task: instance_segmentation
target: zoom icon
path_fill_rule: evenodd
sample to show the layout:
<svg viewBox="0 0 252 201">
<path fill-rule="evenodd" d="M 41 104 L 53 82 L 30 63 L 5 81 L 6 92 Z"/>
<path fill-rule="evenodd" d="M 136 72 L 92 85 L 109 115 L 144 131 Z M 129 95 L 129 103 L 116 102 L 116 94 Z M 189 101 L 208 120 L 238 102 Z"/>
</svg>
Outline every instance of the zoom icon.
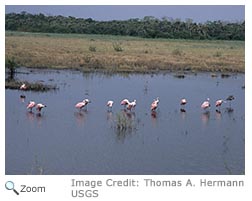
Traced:
<svg viewBox="0 0 252 201">
<path fill-rule="evenodd" d="M 18 195 L 20 194 L 15 190 L 14 186 L 14 182 L 10 181 L 7 181 L 5 184 L 5 188 L 8 190 L 12 190 Z"/>
</svg>

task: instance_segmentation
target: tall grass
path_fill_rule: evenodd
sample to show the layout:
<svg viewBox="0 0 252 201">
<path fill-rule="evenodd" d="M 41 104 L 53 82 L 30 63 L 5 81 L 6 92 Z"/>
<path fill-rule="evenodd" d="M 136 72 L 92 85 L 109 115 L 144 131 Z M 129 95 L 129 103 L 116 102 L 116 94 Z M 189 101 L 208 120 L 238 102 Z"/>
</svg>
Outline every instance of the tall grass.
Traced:
<svg viewBox="0 0 252 201">
<path fill-rule="evenodd" d="M 132 113 L 130 112 L 123 111 L 121 112 L 116 114 L 116 115 L 113 127 L 117 136 L 117 138 L 121 140 L 125 139 L 127 135 L 131 135 L 132 134 L 136 131 L 137 127 L 137 122 L 132 117 Z"/>
<path fill-rule="evenodd" d="M 8 79 L 14 79 L 15 71 L 16 73 L 16 68 L 18 67 L 14 57 L 13 56 L 10 58 L 7 57 L 5 63 L 5 65 L 8 70 L 8 77 L 9 75 Z"/>
</svg>

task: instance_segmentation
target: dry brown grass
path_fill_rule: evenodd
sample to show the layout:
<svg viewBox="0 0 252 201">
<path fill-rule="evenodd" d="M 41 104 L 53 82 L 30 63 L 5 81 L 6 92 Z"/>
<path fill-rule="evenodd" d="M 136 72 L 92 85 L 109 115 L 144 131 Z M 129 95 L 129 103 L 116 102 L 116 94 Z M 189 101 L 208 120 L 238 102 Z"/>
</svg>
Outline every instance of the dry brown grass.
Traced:
<svg viewBox="0 0 252 201">
<path fill-rule="evenodd" d="M 180 40 L 145 39 L 129 37 L 85 35 L 43 34 L 22 33 L 16 32 L 6 32 L 6 57 L 14 57 L 16 61 L 19 65 L 28 67 L 59 68 L 73 68 L 80 69 L 84 71 L 97 70 L 106 70 L 114 72 L 147 72 L 163 70 L 179 71 L 184 70 L 198 71 L 245 72 L 245 50 L 243 41 L 202 41 Z M 122 48 L 122 51 L 115 51 L 114 44 Z M 93 52 L 90 46 L 96 50 Z"/>
</svg>

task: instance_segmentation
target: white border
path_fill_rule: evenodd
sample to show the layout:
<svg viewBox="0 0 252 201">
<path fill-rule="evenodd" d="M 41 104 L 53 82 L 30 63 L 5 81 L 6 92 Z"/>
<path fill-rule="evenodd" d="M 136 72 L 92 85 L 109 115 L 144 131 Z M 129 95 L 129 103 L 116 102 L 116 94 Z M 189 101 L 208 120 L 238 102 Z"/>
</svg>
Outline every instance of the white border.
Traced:
<svg viewBox="0 0 252 201">
<path fill-rule="evenodd" d="M 203 2 L 198 0 L 188 1 L 189 0 L 171 1 L 162 0 L 146 2 L 132 1 L 132 0 L 117 2 L 109 0 L 109 1 L 94 0 L 89 2 L 85 2 L 86 5 L 117 5 L 245 5 L 246 39 L 246 54 L 245 59 L 246 63 L 245 78 L 245 93 L 246 107 L 245 118 L 246 145 L 245 147 L 246 153 L 245 162 L 246 160 L 245 176 L 203 176 L 197 176 L 193 175 L 185 176 L 127 176 L 50 176 L 5 176 L 5 111 L 4 72 L 5 50 L 1 55 L 1 76 L 0 80 L 1 88 L 0 108 L 1 116 L 0 159 L 1 157 L 0 176 L 0 200 L 24 200 L 28 201 L 33 200 L 57 199 L 62 201 L 67 200 L 71 200 L 70 194 L 71 194 L 70 180 L 73 178 L 83 180 L 103 180 L 104 183 L 107 178 L 112 178 L 116 180 L 122 179 L 133 178 L 141 181 L 146 178 L 165 180 L 183 180 L 184 182 L 189 179 L 196 183 L 201 179 L 207 178 L 212 180 L 227 179 L 245 180 L 245 187 L 241 188 L 201 188 L 197 187 L 193 188 L 187 188 L 183 187 L 177 188 L 173 187 L 167 188 L 145 188 L 147 187 L 131 188 L 122 187 L 112 188 L 104 187 L 99 190 L 100 197 L 92 200 L 130 200 L 152 200 L 156 199 L 161 200 L 209 200 L 220 200 L 224 199 L 229 201 L 236 200 L 249 200 L 251 189 L 251 172 L 252 168 L 251 161 L 251 133 L 252 135 L 251 126 L 251 100 L 252 93 L 251 87 L 252 65 L 251 60 L 252 56 L 252 32 L 251 28 L 252 12 L 252 0 L 207 0 Z M 24 193 L 17 196 L 13 193 L 6 190 L 4 185 L 7 180 L 13 180 L 19 185 L 21 184 L 46 186 L 47 190 L 46 194 Z M 22 1 L 22 5 L 80 5 L 85 4 L 80 0 L 63 1 L 55 0 L 53 1 Z M 17 0 L 5 1 L 1 3 L 0 13 L 1 19 L 1 50 L 5 49 L 4 45 L 5 29 L 4 25 L 5 11 L 5 5 L 20 5 L 21 1 Z"/>
</svg>

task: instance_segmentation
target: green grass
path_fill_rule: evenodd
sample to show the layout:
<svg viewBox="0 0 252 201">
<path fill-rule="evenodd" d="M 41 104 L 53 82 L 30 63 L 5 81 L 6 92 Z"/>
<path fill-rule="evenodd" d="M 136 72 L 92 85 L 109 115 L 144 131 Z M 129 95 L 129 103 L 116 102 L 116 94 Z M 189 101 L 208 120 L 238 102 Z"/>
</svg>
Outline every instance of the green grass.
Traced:
<svg viewBox="0 0 252 201">
<path fill-rule="evenodd" d="M 86 71 L 100 70 L 112 72 L 149 72 L 166 70 L 171 71 L 180 71 L 186 69 L 190 69 L 193 71 L 230 72 L 245 72 L 245 46 L 244 41 L 220 41 L 198 40 L 182 40 L 160 39 L 147 39 L 134 37 L 124 36 L 96 35 L 72 34 L 59 34 L 37 33 L 15 32 L 6 32 L 5 42 L 6 46 L 6 58 L 15 58 L 15 61 L 21 66 L 41 68 L 71 68 Z"/>
</svg>

